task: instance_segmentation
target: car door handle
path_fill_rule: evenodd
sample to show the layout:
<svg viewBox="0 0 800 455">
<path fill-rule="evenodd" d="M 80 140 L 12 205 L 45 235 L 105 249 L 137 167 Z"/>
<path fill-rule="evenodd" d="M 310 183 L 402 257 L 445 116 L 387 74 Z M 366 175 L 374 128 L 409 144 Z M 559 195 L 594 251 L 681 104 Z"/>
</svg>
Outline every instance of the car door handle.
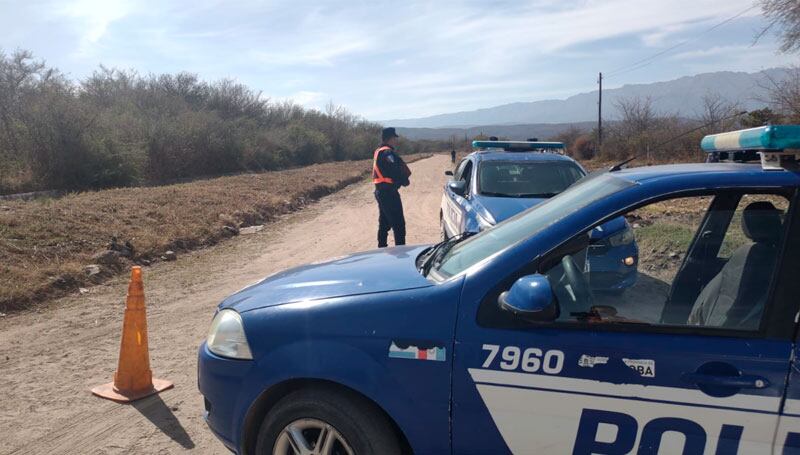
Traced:
<svg viewBox="0 0 800 455">
<path fill-rule="evenodd" d="M 747 388 L 763 389 L 770 385 L 769 381 L 765 378 L 760 376 L 754 375 L 726 376 L 700 373 L 686 373 L 681 377 L 684 381 L 701 386 L 724 387 Z"/>
</svg>

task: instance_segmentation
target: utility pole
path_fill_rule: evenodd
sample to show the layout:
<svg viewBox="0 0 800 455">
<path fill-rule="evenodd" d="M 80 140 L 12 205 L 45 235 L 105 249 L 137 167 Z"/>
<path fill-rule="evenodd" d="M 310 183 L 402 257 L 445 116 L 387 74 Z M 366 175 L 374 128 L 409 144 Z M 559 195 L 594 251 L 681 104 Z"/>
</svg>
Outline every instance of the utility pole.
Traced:
<svg viewBox="0 0 800 455">
<path fill-rule="evenodd" d="M 598 153 L 602 146 L 603 139 L 602 122 L 602 85 L 603 77 L 602 72 L 599 72 L 598 81 L 599 86 L 598 107 L 598 148 Z"/>
</svg>

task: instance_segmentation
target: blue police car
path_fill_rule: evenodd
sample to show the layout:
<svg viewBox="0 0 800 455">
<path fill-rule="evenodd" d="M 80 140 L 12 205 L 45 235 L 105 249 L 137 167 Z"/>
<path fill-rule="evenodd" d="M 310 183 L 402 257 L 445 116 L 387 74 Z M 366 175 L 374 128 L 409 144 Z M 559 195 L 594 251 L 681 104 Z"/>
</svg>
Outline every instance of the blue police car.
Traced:
<svg viewBox="0 0 800 455">
<path fill-rule="evenodd" d="M 440 221 L 443 240 L 457 235 L 479 232 L 522 212 L 564 191 L 588 173 L 575 160 L 563 155 L 564 144 L 559 142 L 518 141 L 473 141 L 473 147 L 477 150 L 464 158 L 457 166 L 455 172 L 446 171 L 453 178 L 444 186 L 440 214 Z M 630 224 L 622 217 L 617 217 L 595 228 L 591 233 L 591 244 L 586 265 L 591 289 L 599 291 L 622 292 L 636 283 L 638 250 Z"/>
<path fill-rule="evenodd" d="M 796 341 L 800 303 L 800 174 L 798 170 L 800 126 L 770 126 L 707 137 L 703 149 L 720 153 L 728 162 L 644 167 L 608 172 L 587 178 L 524 213 L 473 236 L 455 237 L 436 245 L 382 249 L 285 271 L 232 295 L 220 304 L 206 341 L 199 348 L 198 377 L 209 428 L 236 453 L 333 454 L 641 453 L 728 454 L 793 453 L 800 449 L 800 374 Z M 594 228 L 626 214 L 653 221 L 632 230 L 641 249 L 639 280 L 623 295 L 593 292 L 584 267 Z M 665 257 L 660 246 L 666 243 L 672 251 Z"/>
</svg>

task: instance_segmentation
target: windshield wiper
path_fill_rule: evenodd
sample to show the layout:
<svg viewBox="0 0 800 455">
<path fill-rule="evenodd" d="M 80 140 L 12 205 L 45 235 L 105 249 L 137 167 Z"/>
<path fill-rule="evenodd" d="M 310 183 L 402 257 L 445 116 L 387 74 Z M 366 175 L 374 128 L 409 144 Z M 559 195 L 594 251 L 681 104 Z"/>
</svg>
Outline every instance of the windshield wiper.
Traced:
<svg viewBox="0 0 800 455">
<path fill-rule="evenodd" d="M 424 254 L 425 257 L 421 259 L 421 265 L 418 269 L 423 275 L 427 275 L 433 258 L 437 253 L 450 239 L 447 239 L 431 246 Z"/>
<path fill-rule="evenodd" d="M 476 232 L 464 232 L 441 242 L 432 247 L 421 269 L 424 276 L 427 276 L 433 266 L 438 264 L 439 259 L 443 257 L 454 245 L 471 236 L 477 234 Z"/>
</svg>

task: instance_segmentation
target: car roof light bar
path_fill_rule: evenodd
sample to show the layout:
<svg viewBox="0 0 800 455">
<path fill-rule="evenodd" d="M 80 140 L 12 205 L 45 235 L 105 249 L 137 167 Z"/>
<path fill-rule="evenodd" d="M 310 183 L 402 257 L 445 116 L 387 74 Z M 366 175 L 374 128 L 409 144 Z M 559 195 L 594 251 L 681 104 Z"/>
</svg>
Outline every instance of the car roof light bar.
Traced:
<svg viewBox="0 0 800 455">
<path fill-rule="evenodd" d="M 800 156 L 800 125 L 767 125 L 765 126 L 711 135 L 706 135 L 701 142 L 701 149 L 707 153 L 714 153 L 725 159 L 732 161 L 746 161 L 756 154 L 760 155 L 762 167 L 768 170 L 781 170 L 789 167 L 796 168 L 796 164 Z"/>
<path fill-rule="evenodd" d="M 507 151 L 526 151 L 549 150 L 565 150 L 565 145 L 560 142 L 523 141 L 498 141 L 476 140 L 472 142 L 472 147 L 476 149 L 501 149 Z"/>
</svg>

